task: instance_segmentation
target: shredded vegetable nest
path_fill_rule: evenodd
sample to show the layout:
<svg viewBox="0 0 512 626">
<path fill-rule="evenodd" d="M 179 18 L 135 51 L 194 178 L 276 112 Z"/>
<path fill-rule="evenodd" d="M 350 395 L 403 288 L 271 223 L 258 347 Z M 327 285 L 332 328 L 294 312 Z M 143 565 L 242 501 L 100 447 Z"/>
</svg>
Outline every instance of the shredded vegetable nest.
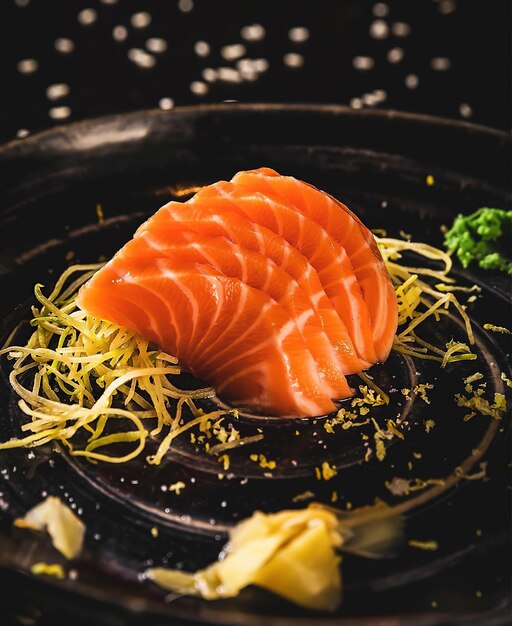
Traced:
<svg viewBox="0 0 512 626">
<path fill-rule="evenodd" d="M 429 317 L 439 321 L 442 315 L 450 315 L 454 310 L 463 322 L 468 343 L 472 346 L 475 342 L 470 319 L 465 309 L 454 293 L 459 292 L 471 293 L 480 290 L 478 286 L 466 287 L 456 285 L 454 278 L 449 275 L 452 267 L 451 255 L 435 247 L 422 243 L 383 237 L 376 239 L 378 246 L 394 284 L 398 305 L 398 330 L 393 347 L 397 352 L 419 358 L 439 361 L 444 368 L 448 363 L 466 360 L 473 360 L 477 358 L 467 343 L 450 340 L 442 347 L 433 345 L 422 339 L 417 333 L 420 327 Z M 415 267 L 406 265 L 403 259 L 403 252 L 412 252 L 426 259 L 440 263 L 441 267 L 437 269 L 419 266 Z"/>
<path fill-rule="evenodd" d="M 159 464 L 171 447 L 175 438 L 194 427 L 215 436 L 220 443 L 208 447 L 214 454 L 262 439 L 263 434 L 241 439 L 234 427 L 228 432 L 221 424 L 225 416 L 236 411 L 214 411 L 206 414 L 195 405 L 197 400 L 213 396 L 213 388 L 183 390 L 172 382 L 182 372 L 176 358 L 157 349 L 132 331 L 89 315 L 77 307 L 75 299 L 78 290 L 102 265 L 73 265 L 61 275 L 49 297 L 42 294 L 42 285 L 35 285 L 35 295 L 39 305 L 32 308 L 34 330 L 26 345 L 11 345 L 20 328 L 14 329 L 1 352 L 14 362 L 8 380 L 20 398 L 18 407 L 31 419 L 20 427 L 26 436 L 0 443 L 0 449 L 39 446 L 51 441 L 63 443 L 71 455 L 85 457 L 93 462 L 123 463 L 141 454 L 146 448 L 148 438 L 164 433 L 157 451 L 146 459 L 152 464 Z M 406 355 L 439 361 L 442 367 L 449 363 L 476 358 L 466 343 L 450 341 L 443 347 L 431 345 L 418 336 L 417 331 L 429 318 L 439 319 L 454 308 L 464 323 L 469 343 L 475 343 L 469 317 L 453 292 L 469 290 L 455 285 L 450 275 L 451 259 L 445 252 L 425 244 L 378 237 L 378 244 L 395 286 L 399 312 L 399 329 L 393 349 Z M 440 269 L 406 266 L 401 256 L 406 250 L 442 264 Z M 132 450 L 115 455 L 116 444 L 133 444 Z"/>
</svg>

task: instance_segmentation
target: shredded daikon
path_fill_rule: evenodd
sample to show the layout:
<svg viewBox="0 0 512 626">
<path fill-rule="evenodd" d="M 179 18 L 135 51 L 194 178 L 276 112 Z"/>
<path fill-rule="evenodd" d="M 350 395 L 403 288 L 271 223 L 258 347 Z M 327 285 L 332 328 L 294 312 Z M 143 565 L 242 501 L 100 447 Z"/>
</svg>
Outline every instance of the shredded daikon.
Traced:
<svg viewBox="0 0 512 626">
<path fill-rule="evenodd" d="M 35 329 L 25 345 L 7 346 L 1 350 L 13 363 L 9 381 L 20 398 L 18 407 L 31 419 L 20 427 L 28 435 L 0 443 L 0 449 L 38 446 L 51 441 L 58 441 L 65 445 L 70 454 L 98 461 L 121 463 L 136 457 L 145 449 L 148 437 L 157 435 L 164 429 L 168 431 L 155 454 L 147 459 L 152 463 L 159 463 L 175 438 L 190 428 L 227 415 L 230 411 L 217 411 L 205 415 L 196 407 L 195 400 L 212 396 L 214 389 L 183 390 L 172 383 L 172 377 L 182 373 L 176 358 L 150 346 L 148 342 L 131 331 L 89 315 L 78 309 L 75 300 L 76 291 L 101 265 L 74 265 L 64 272 L 48 297 L 44 296 L 40 285 L 36 285 L 35 294 L 40 306 L 32 308 L 33 318 L 30 323 Z M 110 454 L 111 449 L 122 443 L 136 444 L 129 452 L 118 455 Z M 186 407 L 193 418 L 186 421 L 183 414 Z M 31 386 L 25 386 L 29 374 L 33 374 Z M 99 452 L 100 448 L 108 448 L 109 453 Z M 8 343 L 15 339 L 11 334 Z"/>
<path fill-rule="evenodd" d="M 439 361 L 443 368 L 449 363 L 465 360 L 473 360 L 477 358 L 466 343 L 450 341 L 443 347 L 433 345 L 420 338 L 416 332 L 426 319 L 433 318 L 438 321 L 453 308 L 462 321 L 470 346 L 475 342 L 470 319 L 463 306 L 454 294 L 455 291 L 468 292 L 479 291 L 477 286 L 468 288 L 455 285 L 455 279 L 449 275 L 452 267 L 451 257 L 445 251 L 423 243 L 389 238 L 375 238 L 395 287 L 398 306 L 398 322 L 399 328 L 393 347 L 398 352 L 418 358 Z M 422 258 L 441 263 L 439 270 L 428 267 L 413 267 L 405 264 L 403 260 L 403 252 L 417 254 Z"/>
</svg>

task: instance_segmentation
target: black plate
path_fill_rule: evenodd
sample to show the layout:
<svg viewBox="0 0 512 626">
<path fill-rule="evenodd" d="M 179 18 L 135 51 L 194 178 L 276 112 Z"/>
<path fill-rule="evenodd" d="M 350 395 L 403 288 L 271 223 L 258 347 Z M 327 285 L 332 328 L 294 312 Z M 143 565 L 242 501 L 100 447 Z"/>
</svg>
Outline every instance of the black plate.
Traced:
<svg viewBox="0 0 512 626">
<path fill-rule="evenodd" d="M 232 454 L 231 467 L 225 473 L 215 459 L 198 454 L 187 439 L 177 440 L 176 450 L 160 467 L 146 466 L 143 457 L 123 466 L 92 465 L 48 448 L 0 453 L 0 588 L 10 615 L 34 616 L 44 625 L 65 615 L 75 623 L 120 623 L 309 624 L 392 624 L 501 623 L 507 619 L 509 594 L 508 424 L 479 416 L 465 423 L 452 398 L 462 387 L 462 378 L 476 371 L 485 372 L 489 393 L 504 391 L 499 372 L 509 372 L 507 337 L 484 332 L 483 323 L 510 325 L 509 280 L 493 273 L 462 272 L 454 270 L 462 284 L 479 283 L 483 294 L 468 309 L 475 325 L 479 361 L 446 370 L 394 354 L 386 364 L 371 370 L 382 387 L 400 389 L 421 382 L 435 382 L 430 404 L 406 402 L 399 391 L 392 395 L 392 404 L 379 412 L 379 420 L 408 414 L 409 428 L 405 441 L 389 446 L 385 460 L 364 462 L 365 449 L 359 433 L 327 434 L 321 420 L 259 421 L 265 432 L 265 442 Z M 35 281 L 50 285 L 55 276 L 72 262 L 93 262 L 118 250 L 145 217 L 172 197 L 172 188 L 230 178 L 236 171 L 267 165 L 309 181 L 345 201 L 372 228 L 386 228 L 391 236 L 405 230 L 416 240 L 441 244 L 440 226 L 450 223 L 456 213 L 472 211 L 481 206 L 509 207 L 509 142 L 505 134 L 476 126 L 420 116 L 376 111 L 357 112 L 334 106 L 220 105 L 128 114 L 62 127 L 3 147 L 0 151 L 0 318 L 5 318 L 3 334 L 27 314 Z M 409 539 L 438 540 L 439 550 L 423 551 L 406 546 L 398 558 L 380 562 L 344 557 L 345 603 L 337 616 L 309 614 L 258 590 L 248 588 L 236 600 L 211 603 L 185 597 L 168 602 L 158 589 L 139 580 L 139 573 L 152 563 L 196 569 L 215 559 L 229 526 L 257 509 L 272 511 L 298 505 L 293 498 L 309 489 L 317 500 L 328 502 L 336 490 L 340 507 L 364 505 L 378 497 L 404 509 Z M 58 495 L 78 510 L 88 525 L 84 556 L 70 566 L 76 575 L 60 583 L 27 574 L 33 562 L 59 560 L 44 538 L 11 528 L 11 522 L 46 494 Z M 0 390 L 0 439 L 17 434 L 22 417 L 6 380 L 5 358 Z M 447 479 L 443 483 L 404 498 L 394 497 L 384 483 L 394 477 Z M 430 328 L 435 339 L 443 342 L 462 335 L 460 325 L 451 318 Z M 326 459 L 338 467 L 338 475 L 330 481 L 317 481 L 313 469 Z M 262 470 L 247 457 L 256 450 L 277 461 L 276 471 Z M 484 459 L 488 462 L 487 481 L 460 479 L 460 468 L 473 473 Z M 188 485 L 179 497 L 161 488 L 179 480 Z M 98 226 L 95 205 L 101 203 L 107 220 Z M 423 423 L 434 418 L 437 427 L 427 434 Z M 255 430 L 250 419 L 241 418 L 243 430 Z M 434 175 L 435 185 L 427 186 L 426 175 Z M 150 532 L 155 525 L 160 530 L 157 539 Z"/>
</svg>

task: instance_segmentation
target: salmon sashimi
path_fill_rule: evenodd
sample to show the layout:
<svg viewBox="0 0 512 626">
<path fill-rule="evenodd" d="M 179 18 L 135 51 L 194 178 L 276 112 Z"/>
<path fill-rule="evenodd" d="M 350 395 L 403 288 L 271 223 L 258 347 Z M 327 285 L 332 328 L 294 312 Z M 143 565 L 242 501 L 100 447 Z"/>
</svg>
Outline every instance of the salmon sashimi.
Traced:
<svg viewBox="0 0 512 626">
<path fill-rule="evenodd" d="M 301 417 L 322 415 L 337 410 L 333 401 L 353 395 L 345 376 L 361 371 L 389 355 L 397 325 L 397 306 L 393 286 L 371 233 L 347 207 L 322 191 L 293 178 L 282 176 L 267 167 L 238 173 L 231 182 L 222 181 L 202 188 L 187 203 L 169 202 L 139 227 L 132 239 L 80 289 L 76 302 L 92 315 L 132 329 L 177 358 L 182 367 L 213 386 L 221 397 L 232 403 L 281 417 Z"/>
<path fill-rule="evenodd" d="M 277 201 L 257 192 L 253 192 L 226 182 L 220 182 L 201 189 L 189 202 L 213 209 L 219 209 L 227 205 L 240 212 L 253 222 L 263 225 L 282 237 L 307 257 L 312 266 L 316 269 L 324 290 L 348 330 L 359 358 L 372 364 L 378 360 L 375 351 L 372 328 L 369 313 L 358 282 L 347 254 L 343 247 L 336 241 L 316 222 L 303 215 L 284 202 Z"/>
<path fill-rule="evenodd" d="M 279 416 L 318 415 L 333 411 L 335 407 L 329 397 L 323 392 L 316 365 L 295 322 L 285 310 L 267 295 L 237 279 L 227 277 L 208 266 L 175 262 L 168 258 L 133 258 L 124 254 L 124 247 L 79 293 L 79 305 L 98 316 L 137 331 L 177 357 L 182 365 L 200 378 L 208 381 L 222 394 L 241 405 L 263 407 Z M 204 339 L 200 358 L 188 360 L 199 337 Z"/>
<path fill-rule="evenodd" d="M 233 183 L 280 200 L 284 199 L 292 203 L 302 214 L 306 215 L 326 229 L 345 249 L 349 257 L 369 310 L 373 329 L 373 337 L 378 360 L 385 361 L 389 353 L 397 327 L 397 306 L 395 293 L 388 273 L 372 234 L 349 208 L 331 196 L 306 183 L 289 176 L 281 176 L 271 168 L 261 168 L 256 170 L 238 173 L 232 180 Z"/>
<path fill-rule="evenodd" d="M 345 398 L 352 394 L 342 370 L 339 366 L 336 352 L 324 331 L 317 312 L 313 309 L 309 299 L 294 279 L 267 257 L 240 247 L 224 237 L 210 237 L 188 231 L 177 231 L 170 237 L 156 228 L 129 242 L 123 249 L 125 256 L 133 259 L 166 257 L 190 264 L 206 264 L 216 269 L 226 276 L 237 278 L 248 285 L 264 292 L 286 309 L 291 318 L 295 320 L 308 348 L 317 364 L 319 373 L 325 384 L 326 393 L 333 398 Z M 196 342 L 196 355 L 201 349 L 201 342 Z M 193 361 L 194 353 L 188 358 Z"/>
<path fill-rule="evenodd" d="M 316 270 L 312 267 L 307 258 L 280 236 L 268 229 L 248 220 L 237 211 L 225 209 L 218 211 L 211 207 L 205 208 L 197 204 L 170 202 L 144 223 L 136 232 L 135 238 L 143 236 L 150 231 L 154 237 L 157 232 L 161 237 L 171 239 L 181 230 L 213 236 L 223 236 L 242 247 L 259 253 L 271 259 L 276 265 L 290 274 L 309 297 L 312 305 L 319 315 L 324 329 L 336 352 L 341 369 L 346 375 L 361 371 L 371 365 L 373 361 L 362 361 L 357 355 L 347 328 L 333 307 L 322 286 Z"/>
</svg>

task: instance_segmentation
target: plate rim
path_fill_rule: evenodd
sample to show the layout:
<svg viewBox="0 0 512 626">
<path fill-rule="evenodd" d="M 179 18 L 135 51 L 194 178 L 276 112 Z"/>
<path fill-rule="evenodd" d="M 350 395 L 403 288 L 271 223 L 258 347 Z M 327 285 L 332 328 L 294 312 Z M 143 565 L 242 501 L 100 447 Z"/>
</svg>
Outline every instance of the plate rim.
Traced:
<svg viewBox="0 0 512 626">
<path fill-rule="evenodd" d="M 194 104 L 178 106 L 170 110 L 164 110 L 157 108 L 144 108 L 118 113 L 91 117 L 39 130 L 24 138 L 17 138 L 0 144 L 0 155 L 7 156 L 10 151 L 28 152 L 31 145 L 52 136 L 101 124 L 107 124 L 122 120 L 133 120 L 144 116 L 155 117 L 167 117 L 175 115 L 195 113 L 202 114 L 214 112 L 224 114 L 240 112 L 265 113 L 269 112 L 322 113 L 338 117 L 371 119 L 385 121 L 409 122 L 428 127 L 449 128 L 475 135 L 485 136 L 503 143 L 510 143 L 512 139 L 512 132 L 466 121 L 428 114 L 389 109 L 371 109 L 355 110 L 346 105 L 336 104 L 309 103 L 257 103 L 224 103 Z"/>
</svg>

